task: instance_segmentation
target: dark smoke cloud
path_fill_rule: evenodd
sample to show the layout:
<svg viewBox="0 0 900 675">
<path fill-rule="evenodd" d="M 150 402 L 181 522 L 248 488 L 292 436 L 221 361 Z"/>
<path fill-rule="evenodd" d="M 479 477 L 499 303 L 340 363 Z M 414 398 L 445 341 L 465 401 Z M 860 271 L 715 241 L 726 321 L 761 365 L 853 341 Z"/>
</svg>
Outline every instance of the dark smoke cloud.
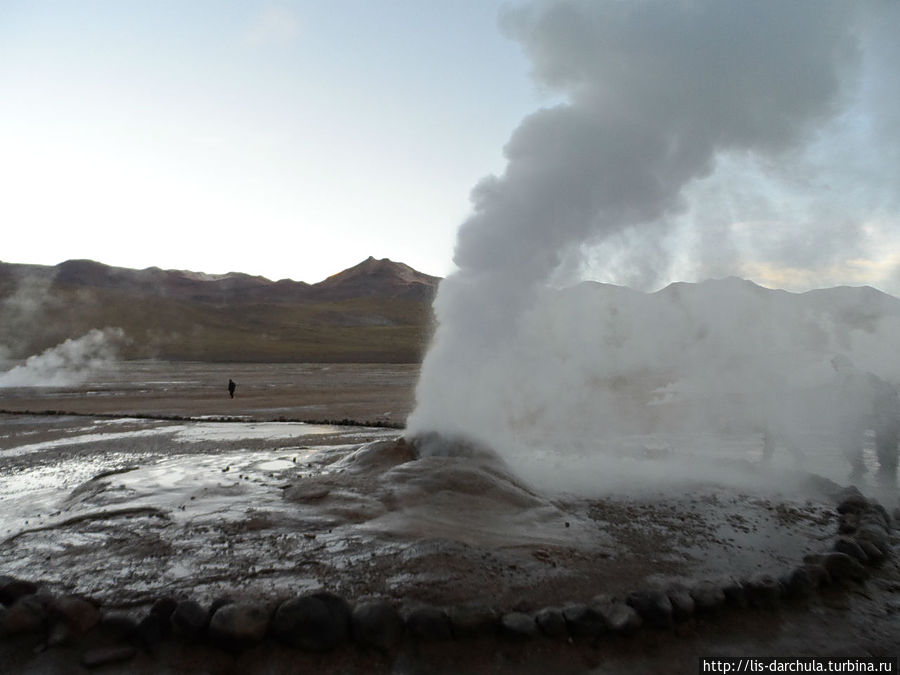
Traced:
<svg viewBox="0 0 900 675">
<path fill-rule="evenodd" d="M 753 263 L 760 270 L 832 266 L 863 252 L 872 227 L 898 193 L 890 178 L 897 168 L 880 173 L 848 151 L 857 144 L 877 145 L 885 133 L 895 133 L 896 101 L 878 87 L 896 79 L 881 77 L 895 49 L 883 47 L 893 33 L 882 26 L 883 20 L 898 28 L 896 7 L 876 2 L 809 1 L 637 0 L 633 1 L 565 0 L 535 3 L 503 13 L 501 27 L 523 45 L 538 84 L 565 96 L 566 103 L 537 111 L 522 121 L 503 150 L 508 163 L 502 175 L 485 177 L 472 191 L 472 215 L 460 226 L 454 260 L 459 270 L 442 283 L 434 306 L 439 325 L 419 382 L 417 408 L 409 421 L 410 432 L 429 430 L 470 433 L 500 445 L 511 438 L 506 420 L 543 417 L 560 402 L 567 375 L 582 384 L 584 370 L 598 370 L 597 383 L 613 371 L 588 361 L 604 357 L 595 350 L 578 353 L 573 310 L 555 314 L 546 288 L 571 282 L 586 270 L 602 280 L 644 288 L 677 275 L 740 273 Z M 645 331 L 635 355 L 653 354 L 656 367 L 664 325 L 642 320 Z M 740 371 L 754 370 L 747 348 L 722 357 L 746 359 Z M 543 373 L 558 386 L 544 389 L 525 370 Z"/>
</svg>

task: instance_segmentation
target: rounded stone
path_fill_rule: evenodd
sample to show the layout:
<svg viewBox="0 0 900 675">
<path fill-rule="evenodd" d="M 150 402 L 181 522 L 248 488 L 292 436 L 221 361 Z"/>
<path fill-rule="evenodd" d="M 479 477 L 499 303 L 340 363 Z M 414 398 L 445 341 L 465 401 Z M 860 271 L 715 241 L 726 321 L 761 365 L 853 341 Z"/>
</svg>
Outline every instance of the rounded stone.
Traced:
<svg viewBox="0 0 900 675">
<path fill-rule="evenodd" d="M 816 582 L 818 587 L 822 587 L 829 586 L 832 582 L 831 576 L 825 566 L 823 558 L 820 562 L 804 562 L 802 566 L 807 570 Z"/>
<path fill-rule="evenodd" d="M 836 508 L 837 512 L 842 514 L 852 512 L 860 512 L 864 511 L 868 508 L 869 504 L 868 500 L 860 493 L 858 489 L 852 487 L 842 491 L 841 499 Z"/>
<path fill-rule="evenodd" d="M 860 520 L 859 527 L 861 529 L 868 529 L 876 532 L 881 536 L 888 538 L 890 537 L 890 527 L 879 517 L 874 512 L 870 512 L 863 515 Z"/>
<path fill-rule="evenodd" d="M 723 588 L 711 581 L 701 581 L 689 590 L 691 596 L 695 602 L 695 608 L 697 612 L 704 611 L 711 611 L 717 609 L 725 604 L 725 594 Z"/>
<path fill-rule="evenodd" d="M 560 608 L 548 607 L 538 611 L 535 616 L 535 621 L 541 632 L 548 637 L 565 637 L 568 633 L 566 621 Z"/>
<path fill-rule="evenodd" d="M 794 569 L 785 576 L 782 581 L 782 585 L 784 589 L 785 596 L 791 598 L 801 598 L 810 596 L 819 586 L 818 571 L 813 571 L 812 566 L 803 565 Z"/>
<path fill-rule="evenodd" d="M 680 586 L 675 586 L 667 589 L 667 594 L 672 607 L 672 616 L 677 621 L 683 621 L 691 617 L 694 613 L 696 608 L 696 604 L 689 591 L 686 587 Z"/>
<path fill-rule="evenodd" d="M 840 515 L 838 526 L 838 532 L 841 534 L 850 534 L 856 531 L 860 523 L 860 514 L 857 512 L 849 512 Z"/>
<path fill-rule="evenodd" d="M 19 599 L 26 596 L 35 594 L 38 589 L 37 585 L 33 582 L 21 580 L 8 576 L 0 576 L 0 604 L 11 606 Z"/>
<path fill-rule="evenodd" d="M 448 615 L 443 609 L 429 606 L 421 606 L 409 610 L 406 614 L 405 622 L 408 632 L 415 638 L 425 641 L 443 641 L 452 639 L 452 629 Z"/>
<path fill-rule="evenodd" d="M 170 626 L 169 622 L 158 614 L 151 612 L 140 621 L 136 627 L 135 634 L 139 641 L 148 649 L 153 649 L 163 641 L 164 637 L 170 633 Z"/>
<path fill-rule="evenodd" d="M 47 617 L 47 613 L 44 604 L 33 595 L 27 595 L 20 598 L 7 608 L 3 616 L 3 629 L 6 634 L 12 635 L 37 631 L 43 628 Z"/>
<path fill-rule="evenodd" d="M 65 596 L 52 600 L 48 609 L 51 616 L 62 619 L 71 631 L 75 634 L 81 634 L 87 632 L 100 622 L 101 614 L 98 608 L 92 603 L 82 598 L 74 596 Z"/>
<path fill-rule="evenodd" d="M 272 621 L 272 629 L 275 637 L 285 644 L 308 651 L 329 651 L 346 642 L 350 634 L 351 612 L 349 604 L 342 598 L 325 590 L 291 599 L 281 604 L 276 611 Z"/>
<path fill-rule="evenodd" d="M 883 561 L 886 557 L 885 553 L 873 543 L 865 538 L 857 542 L 860 547 L 865 553 L 868 559 L 870 565 L 876 565 Z"/>
<path fill-rule="evenodd" d="M 494 608 L 490 606 L 477 603 L 451 607 L 446 611 L 451 624 L 453 635 L 458 638 L 491 636 L 497 632 L 500 620 L 499 612 Z"/>
<path fill-rule="evenodd" d="M 513 639 L 529 639 L 538 636 L 538 627 L 533 616 L 519 612 L 510 612 L 502 616 L 500 624 L 502 634 L 507 637 Z"/>
<path fill-rule="evenodd" d="M 630 605 L 641 617 L 644 622 L 651 626 L 658 628 L 666 628 L 671 626 L 673 622 L 673 608 L 668 596 L 664 591 L 648 589 L 630 592 L 626 598 L 626 604 Z"/>
<path fill-rule="evenodd" d="M 358 603 L 353 610 L 351 618 L 353 638 L 357 643 L 385 651 L 393 649 L 401 640 L 404 632 L 404 624 L 402 618 L 396 608 L 389 602 L 385 600 L 372 600 Z"/>
<path fill-rule="evenodd" d="M 782 593 L 781 585 L 778 580 L 770 575 L 765 574 L 756 577 L 750 580 L 747 586 L 747 591 L 750 602 L 753 606 L 764 609 L 774 609 L 779 606 Z"/>
<path fill-rule="evenodd" d="M 877 548 L 885 556 L 891 556 L 892 550 L 890 536 L 883 528 L 868 524 L 860 525 L 860 527 L 856 534 L 856 538 L 857 542 L 868 541 Z"/>
<path fill-rule="evenodd" d="M 832 550 L 846 554 L 863 564 L 869 563 L 869 557 L 853 538 L 846 536 L 841 536 L 836 539 Z"/>
<path fill-rule="evenodd" d="M 595 608 L 581 604 L 571 604 L 564 607 L 562 612 L 570 634 L 575 637 L 595 637 L 605 632 L 607 627 L 604 618 Z"/>
<path fill-rule="evenodd" d="M 210 620 L 208 631 L 210 638 L 218 644 L 232 650 L 236 650 L 251 646 L 263 640 L 269 625 L 270 615 L 263 606 L 253 604 L 235 603 L 229 603 L 218 608 Z"/>
<path fill-rule="evenodd" d="M 864 515 L 876 517 L 886 528 L 891 529 L 893 523 L 890 515 L 886 508 L 881 504 L 873 500 L 870 503 L 870 508 Z"/>
<path fill-rule="evenodd" d="M 150 612 L 166 620 L 170 618 L 172 614 L 175 610 L 178 604 L 178 600 L 170 597 L 164 597 L 155 601 L 151 608 Z"/>
<path fill-rule="evenodd" d="M 824 556 L 823 564 L 828 573 L 830 578 L 838 580 L 843 579 L 849 579 L 861 582 L 866 580 L 869 576 L 867 570 L 855 559 L 844 553 L 837 552 L 833 552 Z"/>
<path fill-rule="evenodd" d="M 722 584 L 721 588 L 726 604 L 741 609 L 746 608 L 749 604 L 746 593 L 746 588 L 745 583 L 735 579 L 728 579 Z"/>
<path fill-rule="evenodd" d="M 642 626 L 643 622 L 637 611 L 631 606 L 619 601 L 607 601 L 594 606 L 597 611 L 601 614 L 608 630 L 614 633 L 631 633 L 637 630 Z"/>
<path fill-rule="evenodd" d="M 103 632 L 109 637 L 113 639 L 122 639 L 130 637 L 135 634 L 138 626 L 138 622 L 136 618 L 129 614 L 119 611 L 102 612 L 100 622 L 100 626 Z"/>
<path fill-rule="evenodd" d="M 198 639 L 204 634 L 209 622 L 209 612 L 194 600 L 186 600 L 178 603 L 171 615 L 170 622 L 173 631 L 176 635 L 193 640 Z"/>
<path fill-rule="evenodd" d="M 224 595 L 216 598 L 211 604 L 209 608 L 209 615 L 211 619 L 219 609 L 229 604 L 232 604 L 236 601 L 230 595 Z"/>
</svg>

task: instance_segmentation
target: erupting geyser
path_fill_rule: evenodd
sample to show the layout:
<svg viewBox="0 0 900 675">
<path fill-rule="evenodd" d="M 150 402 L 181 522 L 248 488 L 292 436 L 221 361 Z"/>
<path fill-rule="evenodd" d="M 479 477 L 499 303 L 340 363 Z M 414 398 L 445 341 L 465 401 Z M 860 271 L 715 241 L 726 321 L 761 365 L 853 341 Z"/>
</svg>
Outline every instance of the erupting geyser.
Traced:
<svg viewBox="0 0 900 675">
<path fill-rule="evenodd" d="M 814 458 L 834 407 L 841 405 L 829 359 L 846 352 L 858 367 L 900 382 L 900 367 L 884 336 L 900 336 L 900 319 L 891 297 L 848 289 L 831 305 L 816 296 L 773 292 L 735 278 L 696 286 L 672 286 L 654 294 L 588 284 L 571 287 L 585 269 L 601 280 L 648 290 L 672 279 L 762 275 L 765 283 L 800 279 L 804 287 L 854 281 L 848 261 L 864 257 L 871 242 L 896 229 L 897 177 L 896 147 L 898 83 L 891 69 L 900 5 L 882 2 L 662 0 L 611 1 L 563 0 L 507 10 L 501 25 L 524 46 L 540 85 L 564 95 L 567 102 L 539 110 L 522 121 L 505 146 L 506 170 L 481 181 L 472 192 L 473 213 L 460 227 L 454 261 L 459 269 L 442 282 L 435 304 L 438 328 L 422 369 L 409 435 L 429 432 L 474 438 L 496 449 L 515 469 L 561 488 L 618 484 L 634 464 L 667 478 L 679 472 L 688 477 L 709 465 L 702 458 L 665 465 L 625 460 L 670 455 L 682 440 L 696 451 L 705 432 L 714 432 L 716 453 L 730 433 L 785 447 L 797 460 Z"/>
</svg>

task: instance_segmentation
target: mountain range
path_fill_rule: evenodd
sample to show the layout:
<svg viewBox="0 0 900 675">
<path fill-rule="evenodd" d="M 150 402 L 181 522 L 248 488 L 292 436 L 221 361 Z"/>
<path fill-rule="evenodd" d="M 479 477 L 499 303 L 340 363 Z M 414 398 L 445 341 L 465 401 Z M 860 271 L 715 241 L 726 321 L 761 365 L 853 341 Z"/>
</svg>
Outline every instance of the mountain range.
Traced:
<svg viewBox="0 0 900 675">
<path fill-rule="evenodd" d="M 126 336 L 118 351 L 123 358 L 155 358 L 179 361 L 260 362 L 379 362 L 412 363 L 421 361 L 434 325 L 431 305 L 441 278 L 425 275 L 404 264 L 373 257 L 315 284 L 234 273 L 219 275 L 155 268 L 137 270 L 114 267 L 87 260 L 72 260 L 53 266 L 0 263 L 0 358 L 22 359 L 98 328 L 119 328 Z M 900 341 L 900 300 L 870 287 L 838 287 L 800 293 L 772 290 L 734 277 L 695 283 L 676 282 L 653 294 L 589 281 L 558 292 L 551 302 L 556 309 L 540 321 L 553 321 L 566 330 L 604 349 L 606 359 L 645 340 L 641 334 L 665 332 L 685 357 L 718 336 L 729 341 L 751 337 L 772 349 L 803 345 L 804 351 L 846 351 L 860 360 L 889 365 L 900 379 L 900 358 L 893 356 Z"/>
<path fill-rule="evenodd" d="M 53 266 L 0 263 L 0 342 L 7 358 L 24 358 L 96 328 L 120 327 L 127 338 L 119 349 L 123 358 L 157 358 L 173 360 L 284 362 L 297 361 L 340 362 L 416 362 L 422 358 L 432 326 L 431 305 L 439 280 L 401 263 L 371 258 L 313 285 L 288 279 L 276 281 L 240 273 L 217 275 L 152 267 L 142 270 L 113 267 L 89 260 L 72 260 Z"/>
</svg>

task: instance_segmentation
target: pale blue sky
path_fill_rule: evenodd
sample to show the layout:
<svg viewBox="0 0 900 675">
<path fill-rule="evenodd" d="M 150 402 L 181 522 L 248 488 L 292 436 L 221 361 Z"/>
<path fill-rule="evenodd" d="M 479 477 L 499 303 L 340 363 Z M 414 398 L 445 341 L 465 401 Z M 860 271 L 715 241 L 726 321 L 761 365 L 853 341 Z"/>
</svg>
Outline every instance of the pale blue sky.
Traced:
<svg viewBox="0 0 900 675">
<path fill-rule="evenodd" d="M 470 212 L 469 192 L 481 177 L 504 170 L 503 148 L 522 119 L 532 111 L 564 101 L 565 87 L 553 93 L 535 83 L 520 44 L 504 37 L 497 21 L 502 8 L 540 0 L 283 0 L 0 0 L 0 261 L 53 265 L 70 258 L 89 258 L 124 267 L 163 267 L 215 273 L 234 271 L 315 282 L 371 256 L 392 258 L 436 276 L 450 273 L 457 228 Z M 734 274 L 791 290 L 846 283 L 871 285 L 900 294 L 900 230 L 895 219 L 900 198 L 900 81 L 896 76 L 900 8 L 875 1 L 866 26 L 863 79 L 841 115 L 818 129 L 811 145 L 770 165 L 749 157 L 719 156 L 710 178 L 686 185 L 683 221 L 638 236 L 666 255 L 649 255 L 630 231 L 595 248 L 587 241 L 558 276 L 562 283 L 585 277 L 627 284 L 648 269 L 651 285 Z M 652 79 L 665 71 L 665 59 L 646 58 L 643 75 Z M 666 110 L 646 111 L 664 125 Z M 693 107 L 702 118 L 705 102 L 698 98 Z M 567 43 L 552 48 L 566 54 Z"/>
<path fill-rule="evenodd" d="M 502 169 L 502 147 L 521 117 L 548 100 L 528 78 L 529 66 L 518 45 L 504 38 L 497 27 L 498 0 L 463 0 L 451 2 L 340 0 L 326 2 L 80 1 L 0 0 L 0 222 L 4 233 L 0 260 L 51 265 L 70 258 L 90 258 L 118 266 L 178 268 L 215 273 L 234 271 L 315 282 L 371 255 L 403 261 L 430 274 L 450 272 L 455 229 L 469 209 L 468 192 L 481 176 Z"/>
</svg>

